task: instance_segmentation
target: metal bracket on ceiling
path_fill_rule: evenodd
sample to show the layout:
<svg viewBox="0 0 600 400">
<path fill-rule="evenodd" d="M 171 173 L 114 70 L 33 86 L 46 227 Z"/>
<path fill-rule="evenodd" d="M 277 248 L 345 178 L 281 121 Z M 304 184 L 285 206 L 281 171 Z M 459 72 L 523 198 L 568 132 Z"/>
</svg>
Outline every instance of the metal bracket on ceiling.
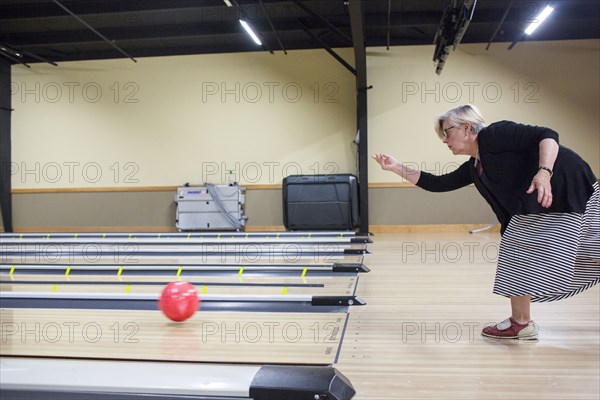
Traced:
<svg viewBox="0 0 600 400">
<path fill-rule="evenodd" d="M 500 29 L 506 19 L 508 15 L 510 10 L 515 2 L 515 0 L 512 0 L 507 7 L 500 21 L 499 22 L 497 27 L 491 37 L 486 47 L 486 50 L 488 50 Z"/>
<path fill-rule="evenodd" d="M 102 39 L 113 47 L 122 54 L 128 58 L 129 58 L 134 62 L 138 62 L 134 58 L 114 43 L 114 40 L 110 40 L 74 13 L 57 0 L 51 0 L 66 12 Z"/>
<path fill-rule="evenodd" d="M 356 70 L 347 62 L 339 55 L 326 43 L 314 33 L 299 20 L 297 22 L 300 27 L 312 38 L 320 44 L 323 48 L 325 50 L 340 63 L 353 74 L 356 75 Z"/>
</svg>

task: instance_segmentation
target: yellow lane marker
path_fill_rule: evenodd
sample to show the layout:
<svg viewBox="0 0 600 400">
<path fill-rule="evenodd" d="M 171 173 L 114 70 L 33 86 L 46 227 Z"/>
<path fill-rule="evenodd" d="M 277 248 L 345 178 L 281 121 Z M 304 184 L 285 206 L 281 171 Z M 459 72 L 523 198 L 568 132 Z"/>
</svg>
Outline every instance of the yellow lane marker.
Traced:
<svg viewBox="0 0 600 400">
<path fill-rule="evenodd" d="M 120 266 L 119 270 L 118 271 L 117 276 L 119 280 L 120 282 L 121 280 L 121 275 L 123 271 L 123 266 Z"/>
<path fill-rule="evenodd" d="M 15 266 L 12 266 L 12 267 L 9 274 L 11 280 L 14 280 L 13 275 L 13 274 L 15 270 Z"/>
<path fill-rule="evenodd" d="M 207 285 L 204 285 L 202 290 L 201 294 L 205 294 L 207 291 Z"/>
<path fill-rule="evenodd" d="M 54 286 L 52 292 L 56 292 L 57 290 L 57 284 L 54 284 Z"/>
<path fill-rule="evenodd" d="M 288 288 L 289 287 L 285 286 L 282 291 L 282 295 L 283 295 L 287 294 L 287 290 Z"/>
<path fill-rule="evenodd" d="M 74 240 L 77 240 L 78 236 L 78 234 L 77 232 L 74 236 Z"/>
<path fill-rule="evenodd" d="M 302 274 L 301 275 L 301 276 L 303 279 L 306 275 L 308 267 L 305 267 L 303 270 Z"/>
<path fill-rule="evenodd" d="M 188 233 L 187 238 L 189 240 L 191 236 L 191 233 Z"/>
<path fill-rule="evenodd" d="M 103 239 L 107 238 L 106 237 L 106 233 L 103 233 L 102 236 Z"/>
<path fill-rule="evenodd" d="M 180 266 L 176 275 L 177 278 L 180 279 L 180 276 L 183 268 L 184 267 Z"/>
<path fill-rule="evenodd" d="M 71 268 L 72 267 L 68 266 L 65 273 L 65 276 L 68 277 L 70 272 Z"/>
<path fill-rule="evenodd" d="M 277 233 L 276 238 L 279 239 L 280 237 L 280 233 Z"/>
<path fill-rule="evenodd" d="M 129 293 L 131 288 L 131 284 L 128 284 L 125 290 L 126 293 Z"/>
<path fill-rule="evenodd" d="M 238 273 L 238 276 L 241 277 L 243 273 L 245 267 L 241 267 Z"/>
</svg>

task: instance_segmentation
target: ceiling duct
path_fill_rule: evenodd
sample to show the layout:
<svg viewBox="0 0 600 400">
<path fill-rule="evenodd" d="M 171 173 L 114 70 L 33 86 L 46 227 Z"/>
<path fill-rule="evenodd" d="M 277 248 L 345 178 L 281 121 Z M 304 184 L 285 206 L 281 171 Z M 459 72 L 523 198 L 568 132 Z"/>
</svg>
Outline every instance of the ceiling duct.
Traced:
<svg viewBox="0 0 600 400">
<path fill-rule="evenodd" d="M 436 74 L 440 75 L 447 59 L 450 53 L 450 49 L 455 50 L 462 39 L 473 16 L 477 0 L 465 0 L 461 2 L 458 0 L 449 0 L 445 8 L 434 39 L 435 49 L 433 59 L 436 66 Z"/>
</svg>

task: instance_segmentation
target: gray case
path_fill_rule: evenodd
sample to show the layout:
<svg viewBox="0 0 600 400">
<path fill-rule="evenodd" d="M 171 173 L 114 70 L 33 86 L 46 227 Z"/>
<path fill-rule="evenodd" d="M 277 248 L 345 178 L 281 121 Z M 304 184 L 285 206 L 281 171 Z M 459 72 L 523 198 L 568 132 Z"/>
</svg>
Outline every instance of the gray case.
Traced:
<svg viewBox="0 0 600 400">
<path fill-rule="evenodd" d="M 236 185 L 215 185 L 213 186 L 224 208 L 236 224 L 226 217 L 209 191 L 206 186 L 195 186 L 197 187 L 186 186 L 178 188 L 175 196 L 176 208 L 176 226 L 179 231 L 210 230 L 244 230 L 247 218 L 244 214 L 245 196 L 245 188 Z"/>
</svg>

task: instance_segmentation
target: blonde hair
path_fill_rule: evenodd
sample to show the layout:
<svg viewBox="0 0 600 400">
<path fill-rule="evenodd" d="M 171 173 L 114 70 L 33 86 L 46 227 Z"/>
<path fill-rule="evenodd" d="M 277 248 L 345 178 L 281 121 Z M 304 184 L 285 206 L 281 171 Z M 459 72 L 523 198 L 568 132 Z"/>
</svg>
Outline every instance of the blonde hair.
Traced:
<svg viewBox="0 0 600 400">
<path fill-rule="evenodd" d="M 477 135 L 486 125 L 483 117 L 479 109 L 475 105 L 466 104 L 468 105 L 463 105 L 450 110 L 440 115 L 436 118 L 434 128 L 437 134 L 440 138 L 444 138 L 443 123 L 446 120 L 454 126 L 459 126 L 465 123 L 471 123 L 473 130 Z"/>
</svg>

